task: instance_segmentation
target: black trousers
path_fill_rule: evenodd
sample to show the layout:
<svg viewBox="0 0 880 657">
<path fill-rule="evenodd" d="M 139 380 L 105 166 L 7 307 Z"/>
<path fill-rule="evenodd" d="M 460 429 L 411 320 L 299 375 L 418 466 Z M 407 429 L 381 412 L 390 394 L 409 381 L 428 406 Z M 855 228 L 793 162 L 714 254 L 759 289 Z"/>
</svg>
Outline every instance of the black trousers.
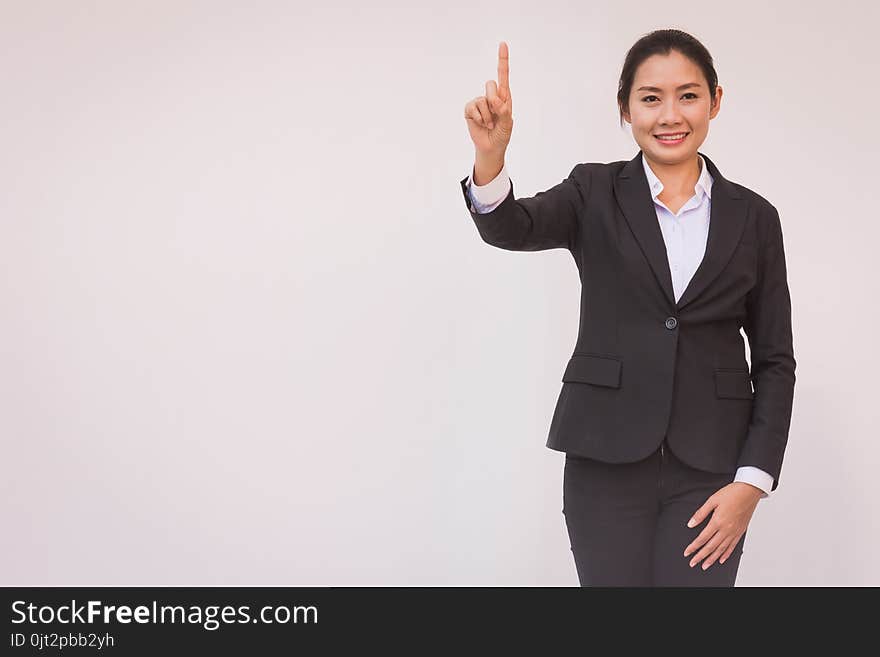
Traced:
<svg viewBox="0 0 880 657">
<path fill-rule="evenodd" d="M 688 565 L 699 549 L 684 557 L 684 550 L 699 534 L 711 519 L 711 513 L 698 525 L 690 529 L 685 524 L 711 494 L 734 480 L 735 473 L 723 474 L 705 472 L 692 468 L 678 459 L 664 438 L 664 444 L 649 457 L 635 463 L 611 464 L 566 453 L 563 481 L 563 511 L 579 580 L 581 586 L 690 586 L 733 587 L 748 531 L 744 533 L 728 559 L 722 564 L 717 560 L 705 571 L 700 561 L 692 568 Z"/>
</svg>

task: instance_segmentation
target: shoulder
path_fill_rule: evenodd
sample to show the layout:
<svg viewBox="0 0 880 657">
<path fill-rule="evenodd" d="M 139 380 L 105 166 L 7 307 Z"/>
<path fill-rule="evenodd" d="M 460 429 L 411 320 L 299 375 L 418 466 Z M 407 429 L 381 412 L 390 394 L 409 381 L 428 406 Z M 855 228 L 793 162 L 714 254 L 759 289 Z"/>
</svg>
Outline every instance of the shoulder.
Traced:
<svg viewBox="0 0 880 657">
<path fill-rule="evenodd" d="M 728 181 L 730 184 L 741 196 L 749 201 L 750 206 L 754 208 L 758 215 L 765 216 L 775 216 L 778 221 L 778 211 L 774 205 L 765 197 L 754 190 L 747 187 L 739 183 Z"/>
<path fill-rule="evenodd" d="M 764 196 L 756 191 L 736 182 L 728 181 L 733 188 L 745 199 L 746 199 L 758 225 L 758 230 L 766 236 L 771 238 L 781 234 L 781 222 L 778 209 Z"/>
<path fill-rule="evenodd" d="M 605 163 L 601 162 L 585 162 L 575 165 L 573 171 L 580 171 L 583 175 L 592 176 L 598 178 L 602 178 L 606 177 L 610 178 L 617 175 L 620 171 L 629 161 L 624 160 L 609 162 Z"/>
<path fill-rule="evenodd" d="M 754 190 L 741 184 L 727 180 L 733 189 L 737 191 L 741 197 L 747 201 L 749 208 L 748 212 L 752 216 L 758 241 L 765 248 L 782 248 L 783 240 L 783 232 L 779 211 L 766 197 Z"/>
<path fill-rule="evenodd" d="M 626 160 L 605 163 L 601 162 L 582 162 L 574 165 L 568 177 L 576 181 L 586 190 L 592 190 L 597 187 L 600 190 L 608 190 L 609 194 L 612 187 L 613 180 L 624 166 L 628 163 Z"/>
</svg>

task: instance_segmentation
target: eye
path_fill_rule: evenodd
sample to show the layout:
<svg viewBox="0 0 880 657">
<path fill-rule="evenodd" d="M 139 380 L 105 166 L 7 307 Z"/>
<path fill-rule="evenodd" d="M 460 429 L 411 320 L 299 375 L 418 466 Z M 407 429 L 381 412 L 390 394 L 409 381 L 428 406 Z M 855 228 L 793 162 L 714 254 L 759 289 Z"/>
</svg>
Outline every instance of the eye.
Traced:
<svg viewBox="0 0 880 657">
<path fill-rule="evenodd" d="M 644 97 L 643 96 L 642 101 L 647 102 L 651 102 L 650 99 L 656 99 L 657 97 L 653 95 L 649 95 L 649 96 Z M 688 92 L 683 95 L 683 97 L 688 96 L 693 96 L 693 98 L 697 98 L 697 95 L 692 92 Z"/>
</svg>

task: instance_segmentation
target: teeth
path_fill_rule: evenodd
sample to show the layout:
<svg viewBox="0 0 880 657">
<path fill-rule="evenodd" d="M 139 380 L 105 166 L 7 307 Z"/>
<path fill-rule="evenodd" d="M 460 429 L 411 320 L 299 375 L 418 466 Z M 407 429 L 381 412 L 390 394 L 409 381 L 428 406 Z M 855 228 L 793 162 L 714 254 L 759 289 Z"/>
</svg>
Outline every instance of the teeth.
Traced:
<svg viewBox="0 0 880 657">
<path fill-rule="evenodd" d="M 688 133 L 680 133 L 679 135 L 671 136 L 658 136 L 658 139 L 665 140 L 669 140 L 671 141 L 679 139 L 685 136 Z"/>
</svg>

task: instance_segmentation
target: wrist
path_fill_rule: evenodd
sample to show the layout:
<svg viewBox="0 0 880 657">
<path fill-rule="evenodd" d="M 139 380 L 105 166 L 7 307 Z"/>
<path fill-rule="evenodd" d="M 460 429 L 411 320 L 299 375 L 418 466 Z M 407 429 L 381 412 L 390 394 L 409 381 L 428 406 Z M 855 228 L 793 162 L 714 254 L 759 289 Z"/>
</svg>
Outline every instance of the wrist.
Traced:
<svg viewBox="0 0 880 657">
<path fill-rule="evenodd" d="M 472 180 L 474 184 L 481 186 L 490 182 L 496 178 L 503 168 L 505 163 L 504 152 L 498 153 L 485 153 L 477 152 L 475 157 L 474 174 Z"/>
<path fill-rule="evenodd" d="M 747 490 L 751 492 L 757 499 L 761 499 L 763 496 L 765 491 L 759 487 L 755 485 L 748 482 L 742 481 L 737 481 L 733 483 L 741 484 Z"/>
</svg>

